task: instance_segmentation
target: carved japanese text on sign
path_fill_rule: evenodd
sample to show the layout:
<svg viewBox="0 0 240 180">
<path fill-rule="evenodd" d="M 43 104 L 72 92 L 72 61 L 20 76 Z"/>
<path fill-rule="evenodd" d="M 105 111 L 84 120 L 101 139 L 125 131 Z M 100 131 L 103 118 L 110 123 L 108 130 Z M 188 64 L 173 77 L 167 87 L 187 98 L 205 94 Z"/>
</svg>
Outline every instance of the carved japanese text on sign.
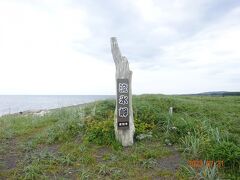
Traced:
<svg viewBox="0 0 240 180">
<path fill-rule="evenodd" d="M 117 79 L 117 121 L 118 129 L 129 129 L 129 113 L 130 115 L 129 108 L 129 83 L 128 79 Z"/>
</svg>

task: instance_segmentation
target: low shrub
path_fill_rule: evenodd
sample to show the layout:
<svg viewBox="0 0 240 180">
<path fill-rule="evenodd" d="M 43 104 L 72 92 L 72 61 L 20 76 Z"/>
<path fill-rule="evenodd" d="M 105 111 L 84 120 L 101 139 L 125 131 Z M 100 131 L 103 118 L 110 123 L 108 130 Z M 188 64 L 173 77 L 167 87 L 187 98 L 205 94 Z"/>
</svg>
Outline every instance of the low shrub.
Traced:
<svg viewBox="0 0 240 180">
<path fill-rule="evenodd" d="M 150 102 L 145 101 L 143 102 L 137 102 L 133 107 L 134 114 L 134 118 L 141 120 L 143 122 L 148 123 L 152 123 L 156 124 L 158 123 L 161 116 L 160 115 L 160 109 L 156 106 L 153 104 L 148 103 Z"/>
<path fill-rule="evenodd" d="M 114 129 L 113 120 L 97 121 L 93 121 L 91 120 L 86 122 L 85 133 L 84 139 L 88 141 L 89 142 L 93 142 L 99 145 L 112 145 L 116 143 L 115 138 Z"/>
<path fill-rule="evenodd" d="M 141 121 L 140 121 L 137 119 L 136 118 L 134 122 L 135 126 L 135 136 L 137 136 L 141 134 L 145 134 L 151 132 L 156 126 L 152 123 L 148 123 Z"/>
</svg>

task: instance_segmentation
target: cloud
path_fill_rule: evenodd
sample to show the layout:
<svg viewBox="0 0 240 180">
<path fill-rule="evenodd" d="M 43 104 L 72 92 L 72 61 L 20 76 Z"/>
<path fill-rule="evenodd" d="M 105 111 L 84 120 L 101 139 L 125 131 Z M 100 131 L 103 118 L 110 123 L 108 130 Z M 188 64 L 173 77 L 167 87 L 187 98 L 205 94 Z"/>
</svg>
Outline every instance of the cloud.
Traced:
<svg viewBox="0 0 240 180">
<path fill-rule="evenodd" d="M 58 0 L 46 1 L 5 1 L 0 1 L 0 93 L 10 94 L 115 94 L 114 73 L 115 69 L 110 50 L 110 36 L 118 37 L 119 44 L 123 55 L 128 57 L 133 73 L 134 93 L 188 93 L 215 90 L 239 90 L 239 77 L 240 53 L 238 49 L 240 45 L 240 3 L 236 0 L 199 0 L 193 1 L 189 0 L 175 1 L 136 0 L 74 1 Z"/>
</svg>

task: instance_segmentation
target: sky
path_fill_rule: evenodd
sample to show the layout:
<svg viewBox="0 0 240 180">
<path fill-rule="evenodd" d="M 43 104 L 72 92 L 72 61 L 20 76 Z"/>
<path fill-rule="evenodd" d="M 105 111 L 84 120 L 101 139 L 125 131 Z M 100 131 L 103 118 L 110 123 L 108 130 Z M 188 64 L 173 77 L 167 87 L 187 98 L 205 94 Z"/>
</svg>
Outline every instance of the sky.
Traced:
<svg viewBox="0 0 240 180">
<path fill-rule="evenodd" d="M 211 91 L 240 91 L 240 0 L 121 0 L 0 0 L 0 94 L 44 94 L 57 95 L 61 94 L 72 95 L 107 94 L 112 95 L 116 93 L 115 76 L 115 67 L 110 48 L 110 37 L 117 37 L 122 54 L 127 57 L 130 64 L 130 68 L 133 72 L 132 83 L 133 94 L 153 93 L 170 94 L 197 93 Z"/>
</svg>

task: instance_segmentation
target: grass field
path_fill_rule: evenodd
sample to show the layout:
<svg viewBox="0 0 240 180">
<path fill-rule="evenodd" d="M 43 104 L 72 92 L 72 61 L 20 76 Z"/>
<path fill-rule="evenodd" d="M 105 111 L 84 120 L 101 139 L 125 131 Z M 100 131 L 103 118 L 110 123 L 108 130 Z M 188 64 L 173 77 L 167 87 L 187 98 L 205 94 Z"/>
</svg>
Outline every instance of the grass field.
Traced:
<svg viewBox="0 0 240 180">
<path fill-rule="evenodd" d="M 114 139 L 113 120 L 115 105 L 115 100 L 99 101 L 82 106 L 54 110 L 42 117 L 30 115 L 8 115 L 0 118 L 0 179 L 162 179 L 235 179 L 240 178 L 240 97 L 234 96 L 229 97 L 191 96 L 142 95 L 133 97 L 133 105 L 136 130 L 135 135 L 135 144 L 131 147 L 124 148 Z M 169 107 L 173 107 L 173 116 L 168 115 Z"/>
</svg>

